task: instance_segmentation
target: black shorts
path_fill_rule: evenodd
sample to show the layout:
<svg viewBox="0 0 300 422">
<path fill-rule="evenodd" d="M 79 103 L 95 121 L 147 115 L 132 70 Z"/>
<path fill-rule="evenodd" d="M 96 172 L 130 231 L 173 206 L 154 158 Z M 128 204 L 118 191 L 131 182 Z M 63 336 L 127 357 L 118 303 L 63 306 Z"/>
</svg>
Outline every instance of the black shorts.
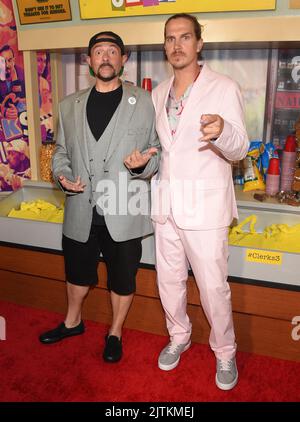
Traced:
<svg viewBox="0 0 300 422">
<path fill-rule="evenodd" d="M 135 280 L 142 252 L 141 238 L 132 239 L 127 241 L 117 242 L 112 239 L 107 229 L 106 225 L 92 225 L 88 241 L 84 243 L 71 239 L 63 235 L 62 246 L 64 254 L 66 278 L 69 283 L 82 286 L 93 286 L 97 284 L 98 280 L 97 270 L 101 252 L 107 268 L 108 279 L 107 284 L 108 289 L 120 295 L 128 295 L 134 293 L 136 289 L 136 284 Z"/>
</svg>

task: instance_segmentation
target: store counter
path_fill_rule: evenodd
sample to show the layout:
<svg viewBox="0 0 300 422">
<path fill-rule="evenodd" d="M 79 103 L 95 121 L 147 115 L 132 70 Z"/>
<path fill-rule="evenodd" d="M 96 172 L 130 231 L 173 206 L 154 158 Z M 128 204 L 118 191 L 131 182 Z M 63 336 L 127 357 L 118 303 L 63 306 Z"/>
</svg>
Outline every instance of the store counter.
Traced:
<svg viewBox="0 0 300 422">
<path fill-rule="evenodd" d="M 16 207 L 23 201 L 44 199 L 60 207 L 65 195 L 51 184 L 31 182 L 18 191 L 8 195 L 0 201 L 0 299 L 28 306 L 46 309 L 64 314 L 66 309 L 65 280 L 64 263 L 61 248 L 62 224 L 8 218 L 7 215 L 11 208 Z M 246 256 L 247 248 L 230 245 L 229 272 L 229 279 L 232 295 L 232 306 L 238 346 L 239 350 L 287 359 L 300 360 L 299 345 L 292 337 L 292 319 L 299 313 L 300 293 L 297 266 L 299 259 L 298 254 L 282 253 L 282 262 L 281 266 L 248 261 Z M 143 254 L 140 268 L 137 275 L 137 289 L 132 306 L 126 320 L 126 327 L 167 336 L 165 320 L 158 293 L 154 265 L 154 251 L 153 236 L 149 236 L 143 243 Z M 293 224 L 299 222 L 299 214 L 298 209 L 274 203 L 260 203 L 252 199 L 253 193 L 245 194 L 237 190 L 238 207 L 241 219 L 253 213 L 257 215 L 261 229 L 272 221 Z M 99 282 L 95 289 L 91 289 L 84 307 L 83 318 L 99 321 L 106 324 L 111 322 L 110 296 L 106 286 L 106 269 L 104 263 L 100 262 L 98 272 Z M 187 282 L 188 286 L 187 309 L 193 325 L 192 341 L 203 343 L 208 343 L 210 329 L 200 304 L 199 294 L 194 278 L 190 275 Z"/>
<path fill-rule="evenodd" d="M 25 181 L 24 187 L 15 192 L 11 193 L 0 199 L 0 242 L 6 242 L 19 245 L 30 246 L 38 248 L 61 251 L 62 225 L 57 223 L 37 221 L 6 217 L 12 208 L 18 209 L 22 201 L 34 201 L 38 199 L 42 199 L 49 202 L 58 207 L 64 202 L 65 194 L 53 184 L 46 182 Z M 153 236 L 147 236 L 143 241 L 143 253 L 141 263 L 154 265 L 155 261 L 154 254 L 154 243 Z"/>
<path fill-rule="evenodd" d="M 23 188 L 7 196 L 0 201 L 0 241 L 15 244 L 61 251 L 62 224 L 9 218 L 7 214 L 13 207 L 17 208 L 22 201 L 32 201 L 38 199 L 43 199 L 59 207 L 65 201 L 63 192 L 50 183 L 42 182 L 27 182 Z M 280 263 L 266 261 L 262 259 L 257 262 L 249 259 L 249 248 L 238 246 L 230 246 L 229 267 L 229 275 L 243 279 L 284 284 L 300 287 L 300 278 L 298 269 L 299 255 L 294 253 L 278 252 Z M 282 223 L 292 225 L 300 223 L 300 208 L 278 203 L 275 199 L 270 198 L 263 203 L 253 199 L 253 192 L 244 193 L 241 186 L 236 186 L 236 194 L 240 222 L 253 213 L 257 216 L 256 230 L 261 231 L 268 225 Z M 141 260 L 141 264 L 155 265 L 154 242 L 153 236 L 147 236 L 143 241 L 143 252 Z M 258 251 L 259 247 L 253 249 Z"/>
<path fill-rule="evenodd" d="M 268 254 L 271 250 L 261 250 L 259 246 L 251 248 L 230 245 L 229 268 L 229 275 L 242 278 L 249 280 L 258 280 L 268 282 L 284 284 L 292 286 L 300 286 L 300 276 L 299 267 L 300 257 L 298 253 L 292 253 L 280 251 L 275 251 L 276 255 L 272 254 L 273 260 L 268 259 Z M 236 195 L 239 217 L 239 223 L 249 216 L 255 214 L 257 218 L 257 222 L 255 226 L 255 230 L 261 233 L 265 227 L 275 224 L 286 224 L 290 226 L 300 224 L 300 207 L 296 207 L 284 204 L 280 204 L 275 198 L 269 198 L 263 202 L 258 201 L 253 198 L 254 192 L 243 192 L 241 185 L 236 187 Z M 253 256 L 258 256 L 257 261 L 253 260 Z M 249 252 L 253 253 L 249 257 Z"/>
<path fill-rule="evenodd" d="M 12 208 L 18 209 L 22 201 L 28 202 L 39 199 L 43 199 L 58 207 L 64 202 L 64 193 L 60 190 L 50 183 L 44 182 L 36 182 L 26 181 L 24 187 L 8 195 L 0 201 L 0 241 L 16 244 L 56 250 L 61 250 L 62 225 L 60 224 L 40 221 L 36 221 L 24 219 L 6 217 Z"/>
</svg>

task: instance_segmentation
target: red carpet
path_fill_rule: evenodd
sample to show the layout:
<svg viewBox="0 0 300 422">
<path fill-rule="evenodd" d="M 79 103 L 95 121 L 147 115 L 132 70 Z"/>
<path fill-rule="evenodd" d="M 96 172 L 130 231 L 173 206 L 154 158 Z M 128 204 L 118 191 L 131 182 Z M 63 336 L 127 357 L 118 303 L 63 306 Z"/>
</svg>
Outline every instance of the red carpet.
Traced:
<svg viewBox="0 0 300 422">
<path fill-rule="evenodd" d="M 86 321 L 86 331 L 84 335 L 67 339 L 63 342 L 47 346 L 39 343 L 38 334 L 57 325 L 62 319 L 61 315 L 4 302 L 0 302 L 0 315 L 6 319 L 7 329 L 6 341 L 0 341 L 0 402 L 38 402 L 75 401 L 94 402 L 182 402 L 229 401 L 300 401 L 300 363 L 281 360 L 239 352 L 237 356 L 240 380 L 236 388 L 229 392 L 220 391 L 215 385 L 215 358 L 207 345 L 193 344 L 190 350 L 183 354 L 180 365 L 174 371 L 164 372 L 157 368 L 157 357 L 161 349 L 167 343 L 167 338 L 132 330 L 125 329 L 123 339 L 124 357 L 119 364 L 105 364 L 102 359 L 103 340 L 107 327 L 98 323 Z"/>
</svg>

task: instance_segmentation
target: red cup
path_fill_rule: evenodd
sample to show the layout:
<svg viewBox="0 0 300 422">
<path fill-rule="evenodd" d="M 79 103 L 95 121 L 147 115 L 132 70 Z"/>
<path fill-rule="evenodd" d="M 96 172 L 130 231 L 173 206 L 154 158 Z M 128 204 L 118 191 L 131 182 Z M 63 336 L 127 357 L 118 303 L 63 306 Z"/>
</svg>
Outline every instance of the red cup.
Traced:
<svg viewBox="0 0 300 422">
<path fill-rule="evenodd" d="M 296 150 L 296 136 L 294 135 L 288 135 L 285 142 L 284 151 L 289 152 L 295 152 Z"/>
<path fill-rule="evenodd" d="M 143 78 L 142 83 L 142 88 L 150 92 L 152 91 L 152 82 L 151 78 Z"/>
<path fill-rule="evenodd" d="M 267 174 L 274 175 L 279 175 L 280 173 L 280 163 L 278 158 L 271 158 L 269 162 L 269 166 L 268 169 Z"/>
</svg>

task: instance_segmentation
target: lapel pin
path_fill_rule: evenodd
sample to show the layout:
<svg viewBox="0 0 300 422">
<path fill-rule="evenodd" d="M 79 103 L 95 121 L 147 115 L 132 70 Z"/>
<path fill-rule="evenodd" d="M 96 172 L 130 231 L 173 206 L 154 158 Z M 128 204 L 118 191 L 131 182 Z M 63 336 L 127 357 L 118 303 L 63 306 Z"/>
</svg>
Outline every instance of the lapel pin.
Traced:
<svg viewBox="0 0 300 422">
<path fill-rule="evenodd" d="M 129 97 L 128 102 L 130 102 L 128 103 L 132 105 L 136 104 L 136 98 L 134 97 Z"/>
</svg>

